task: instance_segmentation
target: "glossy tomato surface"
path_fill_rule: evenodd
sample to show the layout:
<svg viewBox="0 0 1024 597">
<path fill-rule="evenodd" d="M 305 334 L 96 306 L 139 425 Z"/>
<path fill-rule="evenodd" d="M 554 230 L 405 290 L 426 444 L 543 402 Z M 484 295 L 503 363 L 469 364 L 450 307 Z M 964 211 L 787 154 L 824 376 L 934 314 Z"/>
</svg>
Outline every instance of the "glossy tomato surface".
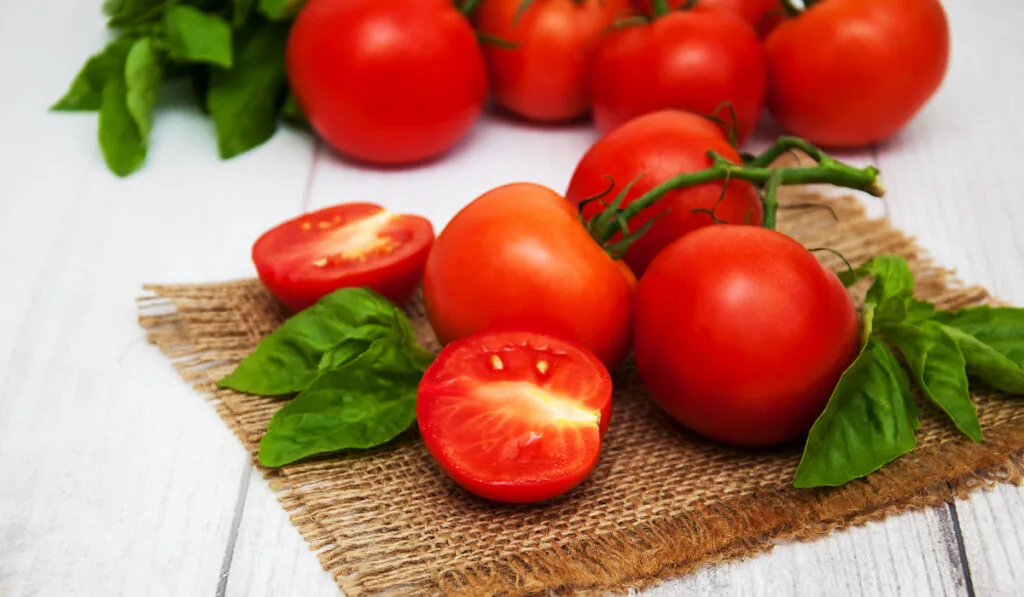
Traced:
<svg viewBox="0 0 1024 597">
<path fill-rule="evenodd" d="M 424 300 L 429 321 L 443 344 L 498 326 L 538 329 L 580 344 L 612 369 L 629 351 L 635 278 L 622 263 L 612 260 L 580 224 L 576 208 L 551 189 L 536 184 L 518 183 L 500 187 L 484 194 L 462 209 L 441 232 L 427 261 L 424 279 Z"/>
<path fill-rule="evenodd" d="M 252 257 L 261 280 L 271 293 L 293 311 L 299 311 L 313 304 L 323 296 L 343 287 L 368 287 L 399 305 L 407 302 L 422 278 L 424 266 L 434 239 L 433 227 L 429 221 L 419 216 L 393 214 L 374 204 L 354 203 L 334 206 L 306 214 L 281 224 L 263 234 L 253 246 Z"/>
<path fill-rule="evenodd" d="M 790 131 L 816 144 L 827 147 L 860 147 L 884 140 L 896 134 L 920 111 L 941 85 L 948 67 L 950 38 L 946 15 L 938 0 L 829 0 L 813 4 L 810 9 L 780 25 L 765 42 L 769 73 L 768 107 L 778 121 Z"/>
<path fill-rule="evenodd" d="M 520 13 L 521 0 L 487 0 L 479 5 L 473 18 L 482 32 L 515 44 L 514 48 L 488 44 L 482 47 L 488 65 L 491 87 L 499 104 L 513 113 L 533 121 L 561 121 L 583 117 L 589 110 L 585 79 L 587 60 L 599 34 L 630 9 L 628 0 L 534 0 Z"/>
<path fill-rule="evenodd" d="M 675 110 L 668 110 L 647 114 L 630 121 L 608 134 L 592 146 L 577 165 L 566 194 L 568 201 L 577 204 L 606 190 L 609 185 L 608 176 L 616 183 L 606 199 L 611 200 L 631 181 L 642 175 L 626 196 L 623 206 L 679 174 L 702 170 L 713 165 L 706 152 L 712 150 L 737 163 L 741 161 L 739 154 L 728 142 L 716 124 L 696 114 Z M 630 222 L 631 230 L 638 230 L 652 218 L 659 218 L 651 229 L 629 248 L 624 259 L 638 277 L 643 275 L 650 263 L 661 250 L 679 237 L 715 222 L 709 211 L 713 210 L 715 219 L 730 223 L 760 225 L 763 217 L 762 203 L 756 190 L 749 182 L 737 181 L 709 183 L 668 192 L 661 201 L 643 211 Z M 601 211 L 599 202 L 590 202 L 584 208 L 583 215 L 589 219 Z"/>
<path fill-rule="evenodd" d="M 782 19 L 783 13 L 780 0 L 697 0 L 695 8 L 718 10 L 735 14 L 752 26 L 762 37 L 768 34 Z M 632 0 L 633 6 L 642 14 L 652 15 L 652 0 Z M 684 7 L 688 4 L 689 0 L 668 0 L 669 7 L 674 10 Z"/>
<path fill-rule="evenodd" d="M 449 344 L 426 372 L 417 395 L 417 421 L 427 449 L 446 474 L 468 491 L 490 500 L 513 503 L 535 502 L 554 498 L 574 488 L 588 476 L 598 462 L 602 436 L 610 421 L 612 382 L 606 369 L 594 355 L 577 345 L 552 336 L 516 330 L 480 333 Z"/>
<path fill-rule="evenodd" d="M 444 153 L 467 133 L 479 116 L 487 91 L 486 68 L 472 27 L 449 0 L 309 0 L 292 25 L 287 48 L 287 65 L 291 87 L 296 99 L 315 131 L 339 152 L 358 160 L 379 164 L 403 164 L 421 161 Z"/>
<path fill-rule="evenodd" d="M 711 439 L 744 446 L 764 446 L 794 439 L 806 433 L 824 408 L 843 371 L 852 363 L 859 349 L 858 317 L 854 304 L 839 279 L 799 243 L 780 233 L 759 227 L 722 225 L 703 228 L 673 243 L 656 258 L 639 284 L 635 334 L 635 355 L 639 373 L 658 405 L 684 426 Z"/>
<path fill-rule="evenodd" d="M 764 52 L 756 34 L 748 24 L 734 15 L 712 10 L 674 11 L 650 23 L 619 28 L 606 34 L 594 50 L 588 73 L 588 85 L 596 126 L 605 133 L 642 114 L 668 108 L 678 108 L 705 114 L 715 114 L 726 100 L 734 109 L 738 140 L 741 144 L 754 129 L 763 111 L 766 81 Z M 716 114 L 732 125 L 733 120 L 728 111 L 722 110 Z"/>
</svg>

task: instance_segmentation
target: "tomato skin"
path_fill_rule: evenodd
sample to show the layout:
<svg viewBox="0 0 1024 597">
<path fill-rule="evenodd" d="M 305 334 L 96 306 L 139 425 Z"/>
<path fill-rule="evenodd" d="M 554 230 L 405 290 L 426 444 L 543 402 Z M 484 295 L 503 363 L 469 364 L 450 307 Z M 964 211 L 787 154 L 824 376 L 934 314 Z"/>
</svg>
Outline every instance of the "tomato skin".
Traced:
<svg viewBox="0 0 1024 597">
<path fill-rule="evenodd" d="M 780 233 L 759 227 L 722 225 L 704 228 L 673 243 L 654 261 L 639 284 L 635 336 L 635 354 L 639 373 L 656 401 L 671 417 L 702 436 L 736 445 L 763 446 L 784 442 L 805 434 L 822 411 L 843 371 L 852 363 L 859 349 L 858 317 L 853 302 L 837 277 L 796 241 Z"/>
<path fill-rule="evenodd" d="M 291 27 L 287 48 L 287 63 L 292 92 L 314 130 L 338 151 L 354 159 L 377 164 L 404 164 L 422 161 L 443 154 L 467 133 L 481 113 L 487 90 L 485 65 L 472 27 L 448 0 L 309 0 Z"/>
<path fill-rule="evenodd" d="M 580 118 L 589 111 L 589 101 L 586 91 L 586 67 L 589 54 L 599 35 L 629 8 L 629 0 L 535 0 L 521 15 L 517 23 L 514 19 L 523 0 L 488 0 L 479 5 L 473 18 L 483 32 L 519 45 L 515 48 L 504 48 L 492 45 L 482 46 L 488 69 L 492 89 L 499 104 L 513 113 L 533 121 L 554 122 Z"/>
<path fill-rule="evenodd" d="M 695 8 L 717 10 L 735 14 L 751 25 L 763 39 L 782 19 L 782 10 L 780 0 L 698 0 Z M 632 4 L 639 13 L 648 15 L 652 13 L 652 0 L 632 0 Z M 673 10 L 681 8 L 687 4 L 689 0 L 668 0 L 669 7 Z"/>
<path fill-rule="evenodd" d="M 741 162 L 740 156 L 724 137 L 716 124 L 696 114 L 674 110 L 666 110 L 643 115 L 617 128 L 592 146 L 578 164 L 565 196 L 574 205 L 607 189 L 609 176 L 616 182 L 615 189 L 605 198 L 611 200 L 631 181 L 643 174 L 627 195 L 623 205 L 627 205 L 643 194 L 679 174 L 702 170 L 713 165 L 706 151 L 712 150 L 737 163 Z M 653 217 L 661 218 L 628 249 L 623 259 L 639 278 L 659 252 L 678 238 L 697 229 L 715 223 L 708 213 L 693 213 L 695 209 L 714 210 L 715 217 L 728 223 L 760 225 L 763 218 L 762 203 L 756 190 L 749 182 L 730 181 L 723 197 L 723 183 L 709 183 L 669 192 L 657 203 L 643 211 L 630 222 L 631 230 L 637 230 Z M 591 218 L 603 209 L 597 202 L 591 202 L 583 208 L 584 217 Z"/>
<path fill-rule="evenodd" d="M 312 305 L 326 294 L 345 287 L 368 287 L 398 305 L 408 302 L 422 278 L 426 261 L 434 240 L 434 231 L 430 221 L 418 216 L 390 214 L 378 205 L 366 203 L 350 203 L 333 206 L 303 215 L 278 225 L 264 233 L 253 245 L 252 258 L 263 285 L 291 311 L 298 312 Z"/>
<path fill-rule="evenodd" d="M 504 503 L 529 503 L 552 499 L 576 487 L 589 475 L 599 460 L 601 438 L 608 428 L 612 407 L 612 379 L 600 361 L 585 348 L 557 337 L 531 331 L 499 328 L 470 336 L 448 344 L 423 376 L 417 398 L 417 421 L 424 443 L 433 459 L 451 479 L 475 495 Z"/>
<path fill-rule="evenodd" d="M 584 229 L 573 206 L 550 188 L 528 183 L 518 183 L 501 186 L 481 196 L 462 209 L 441 232 L 428 259 L 424 279 L 424 300 L 429 321 L 443 344 L 496 326 L 538 329 L 577 343 L 594 353 L 611 369 L 627 355 L 630 346 L 632 310 L 635 280 L 625 267 L 610 258 Z"/>
<path fill-rule="evenodd" d="M 936 0 L 831 0 L 815 4 L 798 16 L 783 23 L 770 35 L 765 44 L 769 73 L 768 107 L 777 120 L 791 132 L 821 146 L 839 148 L 861 147 L 890 138 L 901 130 L 931 98 L 944 80 L 949 60 L 949 27 L 942 5 Z"/>
<path fill-rule="evenodd" d="M 713 10 L 675 11 L 646 25 L 624 27 L 606 34 L 595 49 L 589 68 L 588 89 L 591 96 L 595 123 L 602 133 L 607 133 L 623 123 L 642 114 L 668 108 L 678 108 L 705 114 L 714 114 L 724 101 L 729 101 L 735 110 L 738 141 L 742 143 L 754 129 L 763 111 L 766 82 L 766 69 L 763 49 L 754 31 L 736 16 Z M 717 115 L 731 123 L 733 118 L 725 109 Z"/>
</svg>

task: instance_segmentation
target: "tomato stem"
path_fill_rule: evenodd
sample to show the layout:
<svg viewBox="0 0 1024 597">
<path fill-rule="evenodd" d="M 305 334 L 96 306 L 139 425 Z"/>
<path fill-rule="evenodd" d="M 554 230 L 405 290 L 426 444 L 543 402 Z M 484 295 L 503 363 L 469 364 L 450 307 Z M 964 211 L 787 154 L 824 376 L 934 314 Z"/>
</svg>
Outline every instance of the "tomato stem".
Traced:
<svg viewBox="0 0 1024 597">
<path fill-rule="evenodd" d="M 483 0 L 464 0 L 459 8 L 459 10 L 463 15 L 467 17 L 471 16 L 481 2 Z"/>
<path fill-rule="evenodd" d="M 814 184 L 829 184 L 861 191 L 880 198 L 886 193 L 880 182 L 878 169 L 872 166 L 860 169 L 832 158 L 819 148 L 802 139 L 794 137 L 781 137 L 773 146 L 744 164 L 737 164 L 713 151 L 707 152 L 714 165 L 704 170 L 678 175 L 658 185 L 623 207 L 624 201 L 636 179 L 626 186 L 605 209 L 586 224 L 594 239 L 607 249 L 613 236 L 621 232 L 632 241 L 638 237 L 638 233 L 630 233 L 625 224 L 642 211 L 661 200 L 666 193 L 675 190 L 718 181 L 736 179 L 749 181 L 763 188 L 764 214 L 763 226 L 774 228 L 778 209 L 777 188 L 783 185 Z M 767 167 L 778 157 L 791 150 L 801 150 L 818 163 L 810 167 Z M 621 241 L 616 241 L 616 252 L 622 251 Z"/>
<path fill-rule="evenodd" d="M 652 6 L 652 17 L 657 18 L 663 16 L 669 12 L 669 6 L 667 0 L 652 0 L 651 4 Z"/>
</svg>

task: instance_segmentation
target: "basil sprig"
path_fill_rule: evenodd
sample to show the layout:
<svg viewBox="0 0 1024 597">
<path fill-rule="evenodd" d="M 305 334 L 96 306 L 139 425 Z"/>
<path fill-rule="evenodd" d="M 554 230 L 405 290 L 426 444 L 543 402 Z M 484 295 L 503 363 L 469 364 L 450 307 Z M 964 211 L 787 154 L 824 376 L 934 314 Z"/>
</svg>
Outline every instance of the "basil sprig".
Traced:
<svg viewBox="0 0 1024 597">
<path fill-rule="evenodd" d="M 341 289 L 323 298 L 315 305 L 293 316 L 272 334 L 261 341 L 253 353 L 239 364 L 235 371 L 218 382 L 219 386 L 268 397 L 299 393 L 274 415 L 260 444 L 259 459 L 264 466 L 279 467 L 313 455 L 348 449 L 365 449 L 387 443 L 411 426 L 415 420 L 415 403 L 419 380 L 435 356 L 418 344 L 411 324 L 402 311 L 382 297 L 366 289 Z"/>
<path fill-rule="evenodd" d="M 109 169 L 118 176 L 128 176 L 142 167 L 147 155 L 157 93 L 163 83 L 188 76 L 199 93 L 198 102 L 214 123 L 220 156 L 225 160 L 259 146 L 275 134 L 287 95 L 284 54 L 289 24 L 305 0 L 105 0 L 103 7 L 118 37 L 86 61 L 65 94 L 51 109 L 55 111 L 99 111 L 98 141 Z M 296 105 L 283 115 L 290 121 L 304 121 Z"/>
<path fill-rule="evenodd" d="M 796 488 L 838 486 L 867 475 L 914 449 L 920 423 L 910 384 L 917 386 L 922 396 L 936 404 L 962 433 L 978 443 L 984 438 L 969 391 L 970 378 L 1006 394 L 1024 395 L 1024 309 L 986 306 L 970 307 L 952 311 L 937 311 L 933 304 L 913 298 L 914 280 L 905 259 L 891 254 L 875 257 L 858 268 L 840 275 L 847 287 L 868 276 L 873 278 L 862 312 L 863 342 L 860 354 L 842 376 L 825 409 L 811 429 L 793 482 Z M 902 355 L 904 366 L 896 357 Z"/>
</svg>

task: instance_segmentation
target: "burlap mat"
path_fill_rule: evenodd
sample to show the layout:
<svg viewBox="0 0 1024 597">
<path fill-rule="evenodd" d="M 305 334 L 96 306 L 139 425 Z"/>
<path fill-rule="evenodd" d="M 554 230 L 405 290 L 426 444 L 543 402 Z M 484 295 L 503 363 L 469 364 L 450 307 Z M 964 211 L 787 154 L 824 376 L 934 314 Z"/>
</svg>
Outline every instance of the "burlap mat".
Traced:
<svg viewBox="0 0 1024 597">
<path fill-rule="evenodd" d="M 551 504 L 515 507 L 493 505 L 459 490 L 432 462 L 413 431 L 386 447 L 262 472 L 326 569 L 348 595 L 397 594 L 484 595 L 620 591 L 691 571 L 702 565 L 753 554 L 785 539 L 805 540 L 904 510 L 938 505 L 978 487 L 1001 481 L 1020 483 L 1023 469 L 1024 409 L 1018 400 L 976 396 L 986 443 L 972 444 L 938 413 L 924 405 L 918 450 L 867 478 L 833 490 L 796 491 L 790 485 L 801 452 L 798 445 L 766 451 L 746 451 L 712 445 L 673 425 L 647 398 L 631 362 L 616 372 L 615 412 L 597 470 L 582 486 Z M 140 323 L 186 379 L 212 400 L 221 416 L 255 458 L 259 440 L 280 401 L 217 389 L 213 382 L 227 373 L 282 321 L 285 314 L 255 280 L 222 284 L 147 287 L 150 295 L 140 300 Z M 786 209 L 780 213 L 780 227 L 810 247 L 833 247 L 856 264 L 877 253 L 895 252 L 908 258 L 917 277 L 918 295 L 945 309 L 991 301 L 983 288 L 965 288 L 924 258 L 918 245 L 882 220 L 868 220 L 856 199 L 828 200 L 840 218 L 837 224 L 824 209 Z M 408 307 L 423 340 L 436 347 L 419 302 Z M 783 202 L 826 202 L 825 198 L 788 191 Z M 827 253 L 819 253 L 828 266 L 840 267 L 839 261 Z"/>
</svg>

